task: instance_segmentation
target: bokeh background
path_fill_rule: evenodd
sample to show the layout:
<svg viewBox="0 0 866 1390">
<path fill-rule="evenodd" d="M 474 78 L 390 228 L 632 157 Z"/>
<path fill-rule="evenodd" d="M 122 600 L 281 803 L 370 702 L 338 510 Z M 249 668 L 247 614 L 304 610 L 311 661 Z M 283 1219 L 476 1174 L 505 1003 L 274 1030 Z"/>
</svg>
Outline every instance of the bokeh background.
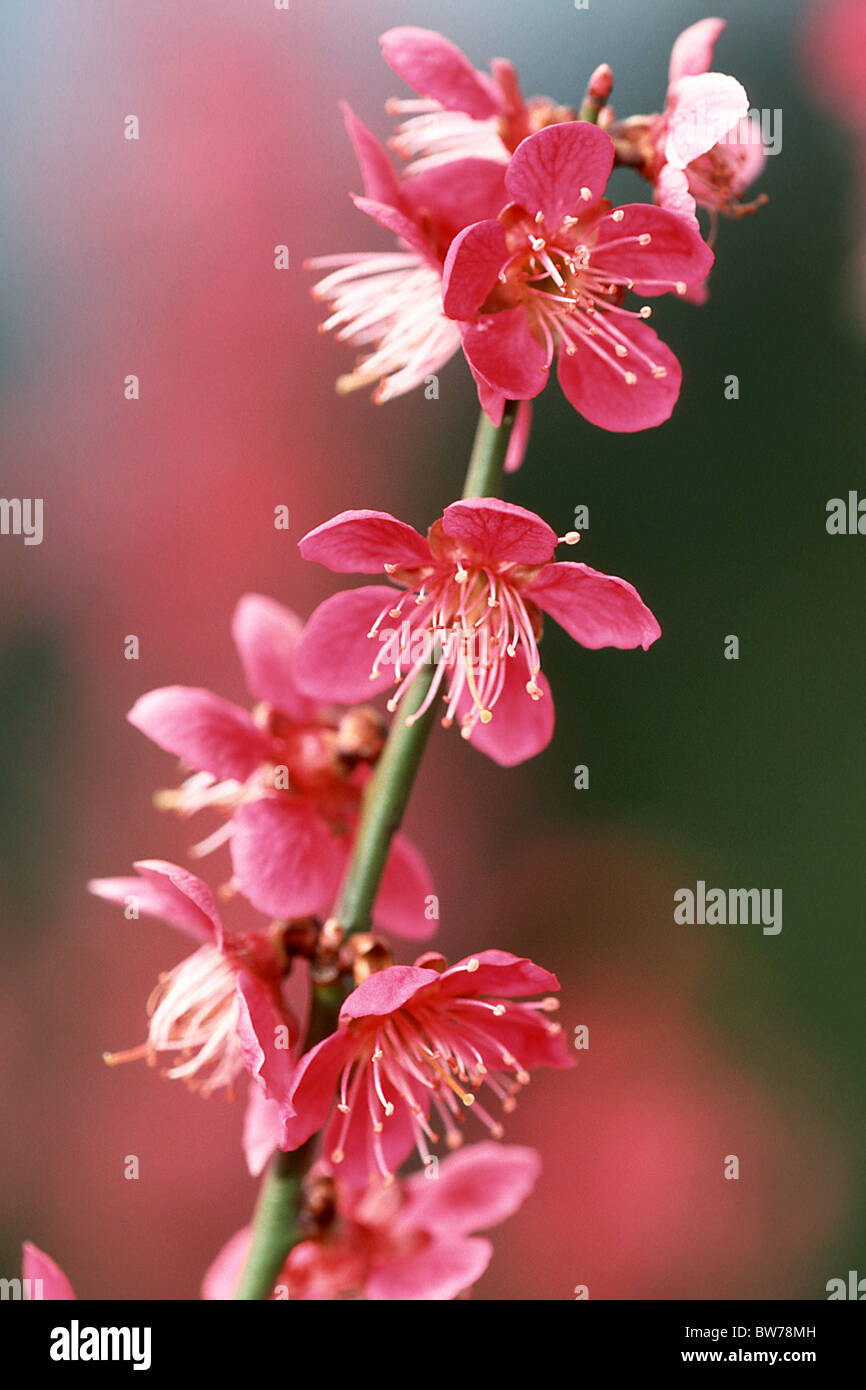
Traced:
<svg viewBox="0 0 866 1390">
<path fill-rule="evenodd" d="M 620 114 L 660 108 L 673 38 L 706 12 L 695 1 L 519 0 L 293 0 L 287 13 L 265 0 L 9 1 L 2 7 L 5 261 L 2 295 L 3 496 L 45 498 L 44 543 L 0 537 L 0 916 L 2 920 L 2 1274 L 17 1274 L 21 1239 L 31 1238 L 61 1262 L 81 1297 L 197 1298 L 202 1269 L 249 1213 L 257 1191 L 239 1152 L 242 1102 L 203 1101 L 140 1064 L 107 1070 L 100 1053 L 141 1041 L 150 987 L 187 949 L 172 930 L 88 898 L 88 876 L 125 873 L 135 857 L 183 858 L 199 827 L 159 815 L 150 795 L 175 781 L 175 765 L 126 723 L 125 711 L 144 690 L 176 681 L 246 697 L 227 628 L 236 598 L 249 590 L 275 595 L 306 614 L 336 586 L 332 575 L 298 560 L 297 539 L 344 507 L 382 507 L 423 527 L 459 492 L 477 410 L 463 361 L 443 371 L 438 401 L 418 393 L 382 407 L 332 391 L 352 352 L 320 335 L 304 257 L 389 244 L 348 202 L 359 182 L 336 105 L 342 96 L 384 137 L 386 97 L 406 92 L 378 57 L 377 34 L 399 22 L 441 29 L 483 66 L 498 53 L 516 60 L 526 89 L 576 104 L 595 64 L 612 62 Z M 658 303 L 658 327 L 684 363 L 685 386 L 672 423 L 639 436 L 608 436 L 579 419 L 554 387 L 539 401 L 527 461 L 505 492 L 565 531 L 580 503 L 591 510 L 580 559 L 633 581 L 661 620 L 664 638 L 647 653 L 583 652 L 551 626 L 543 650 L 559 708 L 555 742 L 537 761 L 507 772 L 436 730 L 408 818 L 437 876 L 446 954 L 494 944 L 532 955 L 561 976 L 564 1026 L 588 1025 L 591 1045 L 570 1074 L 537 1074 L 507 1133 L 541 1149 L 546 1174 L 537 1195 L 496 1236 L 496 1255 L 478 1297 L 568 1300 L 579 1283 L 595 1298 L 824 1298 L 827 1279 L 866 1267 L 862 1013 L 864 966 L 864 539 L 826 535 L 826 500 L 866 486 L 863 317 L 855 261 L 860 204 L 855 143 L 813 100 L 800 6 L 790 0 L 726 0 L 716 67 L 741 78 L 754 106 L 783 110 L 783 145 L 761 183 L 771 201 L 756 217 L 721 225 L 709 304 Z M 715 885 L 784 889 L 784 930 L 674 925 L 673 892 L 702 878 Z M 619 174 L 618 196 L 642 200 L 645 186 Z M 228 875 L 224 856 L 204 864 L 212 885 Z M 140 375 L 141 400 L 124 400 L 126 374 Z M 290 271 L 273 269 L 275 244 L 290 247 Z M 290 506 L 291 531 L 273 529 L 276 505 Z M 123 140 L 123 118 L 139 116 L 141 140 Z M 740 1157 L 740 1181 L 723 1180 L 727 1154 Z M 740 661 L 722 657 L 728 633 L 740 636 Z M 590 766 L 590 789 L 573 788 L 577 763 Z M 124 660 L 126 635 L 140 637 L 140 660 Z M 740 400 L 725 400 L 726 375 L 739 376 Z M 128 1154 L 140 1158 L 139 1181 L 122 1176 Z"/>
</svg>

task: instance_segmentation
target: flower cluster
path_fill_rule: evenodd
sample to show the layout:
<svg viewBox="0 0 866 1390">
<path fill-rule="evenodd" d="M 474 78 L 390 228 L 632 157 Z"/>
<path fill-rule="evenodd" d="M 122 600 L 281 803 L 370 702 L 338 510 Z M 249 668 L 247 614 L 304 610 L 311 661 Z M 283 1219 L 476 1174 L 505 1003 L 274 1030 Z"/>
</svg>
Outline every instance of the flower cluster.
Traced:
<svg viewBox="0 0 866 1390">
<path fill-rule="evenodd" d="M 390 144 L 406 165 L 398 175 L 382 146 L 347 108 L 344 112 L 366 192 L 354 202 L 398 239 L 394 252 L 320 257 L 308 265 L 329 271 L 313 291 L 332 310 L 321 327 L 364 350 L 353 372 L 337 381 L 340 391 L 376 383 L 375 400 L 385 401 L 422 383 L 462 347 L 485 411 L 498 424 L 506 399 L 527 402 L 543 391 L 555 356 L 562 390 L 576 410 L 599 428 L 630 433 L 668 420 L 681 390 L 679 361 L 646 324 L 653 307 L 625 303 L 630 292 L 644 299 L 669 293 L 701 303 L 714 257 L 701 235 L 697 210 L 708 212 L 711 238 L 719 215 L 736 217 L 760 205 L 741 200 L 765 164 L 760 125 L 750 113 L 747 93 L 734 77 L 711 70 L 713 49 L 725 22 L 706 18 L 683 32 L 673 46 L 665 104 L 659 113 L 617 119 L 609 102 L 614 76 L 606 64 L 595 70 L 578 111 L 545 96 L 524 99 L 514 65 L 497 58 L 489 74 L 475 69 L 459 49 L 434 31 L 413 27 L 392 28 L 380 39 L 385 60 L 417 95 L 387 104 L 400 119 Z M 632 169 L 651 185 L 656 208 L 640 202 L 613 208 L 604 195 L 614 164 Z"/>
<path fill-rule="evenodd" d="M 398 964 L 383 933 L 423 942 L 435 933 L 440 907 L 426 862 L 398 825 L 433 713 L 502 768 L 540 754 L 554 735 L 554 701 L 540 658 L 544 619 L 552 619 L 583 648 L 650 649 L 661 626 L 630 582 L 556 555 L 581 537 L 495 495 L 499 471 L 518 465 L 530 430 L 529 402 L 542 393 L 554 362 L 565 398 L 589 421 L 605 430 L 634 433 L 668 419 L 682 386 L 679 362 L 647 322 L 660 295 L 702 299 L 713 259 L 696 214 L 742 213 L 741 194 L 759 169 L 747 128 L 748 99 L 737 80 L 708 70 L 722 21 L 706 20 L 679 36 L 662 113 L 617 121 L 611 107 L 612 70 L 596 68 L 577 111 L 546 97 L 523 98 L 515 67 L 500 59 L 484 74 L 442 36 L 417 28 L 394 28 L 381 38 L 385 59 L 418 95 L 389 105 L 400 120 L 391 144 L 406 165 L 399 175 L 385 149 L 347 106 L 342 110 L 364 183 L 355 205 L 397 239 L 393 251 L 319 258 L 317 294 L 330 308 L 323 328 L 365 350 L 340 390 L 375 384 L 378 401 L 410 390 L 462 348 L 483 411 L 477 452 L 502 443 L 425 534 L 384 511 L 347 509 L 302 538 L 300 554 L 340 575 L 374 575 L 380 582 L 335 592 L 305 622 L 274 599 L 247 593 L 236 606 L 231 629 L 251 701 L 250 709 L 199 687 L 175 685 L 145 692 L 128 713 L 133 726 L 182 763 L 180 782 L 155 796 L 162 810 L 218 818 L 189 854 L 227 860 L 218 894 L 186 868 L 156 858 L 138 861 L 135 876 L 91 880 L 94 895 L 176 927 L 194 942 L 192 953 L 161 975 L 147 1002 L 146 1038 L 137 1047 L 104 1054 L 108 1065 L 142 1059 L 205 1095 L 248 1087 L 243 1143 L 251 1174 L 295 1156 L 298 1198 L 293 1241 L 277 1283 L 291 1299 L 450 1299 L 476 1283 L 490 1259 L 490 1245 L 475 1234 L 505 1220 L 529 1194 L 540 1170 L 536 1151 L 496 1144 L 532 1072 L 574 1064 L 556 1019 L 558 980 L 529 958 L 487 947 L 450 964 L 434 950 Z M 244 1283 L 258 1231 L 247 1227 L 230 1240 L 204 1278 L 205 1298 L 228 1298 Z M 652 184 L 655 202 L 614 206 L 605 194 L 616 163 L 634 169 Z M 39 1249 L 27 1246 L 24 1265 L 58 1298 L 75 1297 L 64 1275 Z M 467 1130 L 481 1138 L 458 1153 Z"/>
</svg>

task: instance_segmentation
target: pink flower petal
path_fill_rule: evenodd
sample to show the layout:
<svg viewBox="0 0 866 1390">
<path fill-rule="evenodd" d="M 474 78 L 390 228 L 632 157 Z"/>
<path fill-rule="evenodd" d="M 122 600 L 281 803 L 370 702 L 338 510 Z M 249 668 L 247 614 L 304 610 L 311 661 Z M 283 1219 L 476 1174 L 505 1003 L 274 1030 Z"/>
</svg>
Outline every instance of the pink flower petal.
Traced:
<svg viewBox="0 0 866 1390">
<path fill-rule="evenodd" d="M 541 1171 L 540 1157 L 535 1149 L 484 1141 L 461 1150 L 442 1161 L 435 1181 L 422 1174 L 414 1174 L 406 1182 L 407 1202 L 396 1221 L 399 1229 L 428 1231 L 438 1238 L 463 1235 L 496 1227 L 517 1211 L 533 1189 Z"/>
<path fill-rule="evenodd" d="M 246 780 L 270 754 L 270 742 L 254 723 L 248 712 L 204 689 L 181 686 L 172 686 L 151 691 L 138 699 L 127 716 L 130 722 L 160 747 L 187 762 L 194 768 L 208 772 L 219 779 Z"/>
<path fill-rule="evenodd" d="M 106 900 L 124 904 L 128 898 L 134 898 L 139 912 L 158 918 L 184 931 L 199 942 L 221 944 L 223 937 L 223 928 L 213 896 L 205 883 L 187 870 L 166 861 L 150 860 L 135 863 L 140 877 L 93 879 L 88 884 L 89 891 Z"/>
<path fill-rule="evenodd" d="M 348 849 L 348 836 L 334 836 L 313 805 L 304 799 L 286 796 L 255 801 L 242 806 L 236 814 L 230 845 L 233 868 L 242 893 L 262 912 L 278 919 L 329 912 L 344 870 Z"/>
<path fill-rule="evenodd" d="M 429 899 L 434 892 L 434 886 L 423 856 L 402 833 L 394 835 L 373 913 L 376 926 L 408 939 L 425 940 L 434 934 L 438 925 L 437 918 L 428 916 Z"/>
<path fill-rule="evenodd" d="M 603 574 L 583 564 L 572 562 L 557 562 L 546 567 L 527 588 L 527 593 L 576 640 L 586 647 L 594 649 L 609 646 L 625 649 L 641 646 L 645 650 L 661 635 L 659 624 L 632 585 L 623 579 Z"/>
<path fill-rule="evenodd" d="M 290 1094 L 281 1108 L 284 1131 L 280 1146 L 287 1151 L 293 1151 L 324 1126 L 337 1095 L 337 1084 L 342 1070 L 357 1048 L 357 1042 L 345 1028 L 340 1028 L 304 1054 L 296 1068 Z"/>
<path fill-rule="evenodd" d="M 643 203 L 626 205 L 619 209 L 624 216 L 617 224 L 609 218 L 602 222 L 592 254 L 592 267 L 627 276 L 634 282 L 635 293 L 647 297 L 669 292 L 669 284 L 645 283 L 658 281 L 688 284 L 705 278 L 713 265 L 714 254 L 702 239 L 696 225 L 691 225 L 673 211 Z M 606 242 L 617 243 L 621 237 L 639 237 L 643 235 L 651 238 L 649 244 L 614 244 L 607 250 Z"/>
<path fill-rule="evenodd" d="M 412 219 L 400 210 L 389 205 L 369 198 L 351 195 L 355 206 L 387 230 L 391 232 L 431 263 L 438 264 L 432 253 L 428 238 Z"/>
<path fill-rule="evenodd" d="M 557 977 L 528 958 L 516 956 L 509 952 L 497 949 L 488 949 L 455 963 L 440 976 L 443 991 L 448 994 L 499 995 L 506 997 L 523 997 L 558 991 L 560 987 Z M 467 970 L 467 962 L 478 962 L 473 970 Z"/>
<path fill-rule="evenodd" d="M 33 1243 L 25 1241 L 23 1247 L 22 1275 L 24 1279 L 30 1281 L 31 1299 L 37 1291 L 33 1289 L 33 1281 L 42 1280 L 41 1298 L 47 1301 L 77 1301 L 77 1297 L 61 1268 L 44 1252 Z"/>
<path fill-rule="evenodd" d="M 697 230 L 699 226 L 696 214 L 696 201 L 689 191 L 688 176 L 684 170 L 675 169 L 672 165 L 666 163 L 662 166 L 655 183 L 655 199 L 661 207 L 681 217 Z"/>
<path fill-rule="evenodd" d="M 530 401 L 521 401 L 518 406 L 504 464 L 504 469 L 507 474 L 517 471 L 522 465 L 525 455 L 531 430 L 532 414 L 532 405 Z"/>
<path fill-rule="evenodd" d="M 763 171 L 766 163 L 761 122 L 758 116 L 744 118 L 720 143 L 729 163 L 731 191 L 736 195 L 742 193 Z"/>
<path fill-rule="evenodd" d="M 373 1270 L 365 1286 L 366 1297 L 373 1301 L 445 1301 L 454 1299 L 483 1275 L 492 1257 L 493 1247 L 487 1240 L 479 1238 L 453 1238 L 442 1240 L 438 1239 L 401 1259 L 381 1265 Z"/>
<path fill-rule="evenodd" d="M 690 26 L 679 35 L 672 48 L 669 70 L 669 81 L 672 82 L 684 76 L 697 75 L 707 72 L 712 65 L 714 45 L 727 24 L 724 20 L 716 18 L 706 18 Z"/>
<path fill-rule="evenodd" d="M 536 514 L 520 506 L 494 498 L 465 499 L 451 504 L 444 511 L 442 523 L 445 534 L 464 543 L 472 558 L 487 563 L 517 563 L 531 566 L 545 564 L 552 559 L 557 542 L 556 533 Z"/>
<path fill-rule="evenodd" d="M 255 1084 L 261 1084 L 268 1099 L 283 1104 L 287 1098 L 294 1072 L 294 1065 L 291 1049 L 277 1046 L 277 1029 L 289 1028 L 288 1039 L 290 1043 L 296 1040 L 298 1031 L 297 1024 L 288 1022 L 288 1016 L 276 1008 L 272 991 L 266 984 L 250 972 L 241 970 L 236 979 L 236 993 L 238 1005 L 238 1036 L 245 1066 Z"/>
<path fill-rule="evenodd" d="M 565 1034 L 561 1028 L 551 1030 L 545 1016 L 535 1013 L 528 1017 L 507 1016 L 498 1020 L 496 1035 L 498 1047 L 504 1047 L 520 1058 L 521 1064 L 529 1071 L 543 1066 L 555 1069 L 570 1069 L 577 1065 L 577 1059 L 573 1051 L 569 1049 Z M 488 1065 L 497 1066 L 500 1054 L 498 1050 L 492 1050 L 486 1055 L 482 1047 L 482 1052 Z"/>
<path fill-rule="evenodd" d="M 747 115 L 749 107 L 747 94 L 741 84 L 733 77 L 717 73 L 705 73 L 698 76 L 684 76 L 669 87 L 666 121 L 665 159 L 675 167 L 682 169 L 708 151 Z"/>
<path fill-rule="evenodd" d="M 493 160 L 474 158 L 453 159 L 420 172 L 406 181 L 403 193 L 404 204 L 412 210 L 415 220 L 435 227 L 443 255 L 454 237 L 470 223 L 496 218 L 507 202 L 504 179 L 505 166 Z"/>
<path fill-rule="evenodd" d="M 364 183 L 364 191 L 367 198 L 376 203 L 391 206 L 398 209 L 402 208 L 402 199 L 399 181 L 384 148 L 372 133 L 355 114 L 347 102 L 343 101 L 340 105 L 347 131 L 352 142 Z"/>
<path fill-rule="evenodd" d="M 201 1293 L 202 1299 L 208 1301 L 223 1301 L 232 1300 L 246 1260 L 252 1237 L 252 1228 L 248 1226 L 235 1233 L 223 1247 L 209 1267 L 204 1276 Z"/>
<path fill-rule="evenodd" d="M 388 609 L 399 601 L 399 591 L 383 586 L 365 586 L 358 589 L 343 591 L 324 601 L 313 613 L 305 628 L 296 656 L 295 673 L 299 686 L 305 693 L 322 701 L 350 704 L 371 698 L 393 684 L 393 664 L 381 663 L 377 680 L 369 679 L 373 664 L 381 649 L 381 630 L 377 637 L 368 637 L 374 621 L 386 610 L 381 629 L 398 631 L 399 620 L 388 617 Z"/>
<path fill-rule="evenodd" d="M 529 328 L 524 307 L 518 306 L 512 309 L 483 315 L 476 319 L 460 323 L 463 350 L 474 373 L 481 376 L 486 384 L 507 399 L 528 400 L 539 394 L 549 381 L 549 365 L 546 351 L 534 338 Z"/>
<path fill-rule="evenodd" d="M 504 412 L 506 397 L 485 381 L 473 366 L 471 361 L 466 359 L 477 388 L 479 404 L 493 424 L 497 427 L 501 424 Z"/>
<path fill-rule="evenodd" d="M 404 1006 L 425 986 L 439 981 L 440 977 L 438 971 L 412 966 L 395 965 L 370 975 L 348 995 L 340 1010 L 340 1021 L 375 1016 L 384 1016 Z"/>
<path fill-rule="evenodd" d="M 506 236 L 503 226 L 497 219 L 477 222 L 464 228 L 453 240 L 446 257 L 443 275 L 443 307 L 447 316 L 456 319 L 469 319 L 483 304 L 497 283 L 499 273 L 509 254 Z"/>
<path fill-rule="evenodd" d="M 384 58 L 390 67 L 421 96 L 434 99 L 448 110 L 465 112 L 474 119 L 481 120 L 497 115 L 502 105 L 502 98 L 492 80 L 476 70 L 460 50 L 437 32 L 412 26 L 402 26 L 387 30 L 380 39 Z"/>
<path fill-rule="evenodd" d="M 381 573 L 387 563 L 402 568 L 422 568 L 431 563 L 430 547 L 414 528 L 387 513 L 369 510 L 352 510 L 343 512 L 309 532 L 298 544 L 304 559 L 316 561 L 339 573 Z"/>
<path fill-rule="evenodd" d="M 306 722 L 314 719 L 317 709 L 316 704 L 300 694 L 296 687 L 293 675 L 294 656 L 302 631 L 302 621 L 288 608 L 274 600 L 258 594 L 245 594 L 238 603 L 232 619 L 232 633 L 240 657 L 248 688 L 256 700 L 268 702 L 297 722 Z"/>
<path fill-rule="evenodd" d="M 322 1152 L 324 1157 L 333 1161 L 334 1152 L 340 1147 L 344 1155 L 343 1160 L 333 1165 L 343 1183 L 353 1187 L 380 1186 L 384 1178 L 382 1162 L 388 1172 L 395 1173 L 417 1145 L 409 1104 L 398 1103 L 393 1114 L 384 1119 L 382 1133 L 374 1133 L 372 1118 L 366 1100 L 351 1107 L 348 1120 L 336 1107 L 322 1137 Z M 430 1094 L 426 1087 L 404 1075 L 403 1085 L 426 1115 L 430 1111 Z"/>
<path fill-rule="evenodd" d="M 479 720 L 474 726 L 469 740 L 472 746 L 503 767 L 511 767 L 537 755 L 549 744 L 553 734 L 555 719 L 554 704 L 549 684 L 543 673 L 536 674 L 535 681 L 542 691 L 542 697 L 534 701 L 525 688 L 529 677 L 525 664 L 517 657 L 509 658 L 503 689 L 492 712 L 494 716 L 486 725 Z M 471 709 L 469 694 L 465 691 L 458 705 L 457 716 L 458 720 Z"/>
<path fill-rule="evenodd" d="M 665 377 L 655 377 L 634 350 L 624 361 L 600 357 L 583 344 L 572 356 L 563 351 L 559 353 L 558 374 L 561 387 L 572 405 L 590 422 L 602 428 L 617 432 L 632 432 L 659 425 L 670 417 L 679 395 L 682 372 L 676 357 L 645 323 L 632 320 L 624 330 L 633 348 L 645 352 L 655 366 L 665 369 Z M 630 386 L 623 376 L 626 367 L 638 377 Z"/>
<path fill-rule="evenodd" d="M 244 1120 L 242 1144 L 250 1176 L 257 1177 L 263 1172 L 271 1155 L 280 1145 L 283 1131 L 280 1116 L 280 1103 L 267 1099 L 263 1085 L 252 1082 L 249 1088 Z"/>
<path fill-rule="evenodd" d="M 513 155 L 506 174 L 506 186 L 510 198 L 532 215 L 542 211 L 546 230 L 552 234 L 561 227 L 566 216 L 578 216 L 590 210 L 603 195 L 613 165 L 614 147 L 611 137 L 590 122 L 572 121 L 545 127 L 523 140 Z"/>
</svg>

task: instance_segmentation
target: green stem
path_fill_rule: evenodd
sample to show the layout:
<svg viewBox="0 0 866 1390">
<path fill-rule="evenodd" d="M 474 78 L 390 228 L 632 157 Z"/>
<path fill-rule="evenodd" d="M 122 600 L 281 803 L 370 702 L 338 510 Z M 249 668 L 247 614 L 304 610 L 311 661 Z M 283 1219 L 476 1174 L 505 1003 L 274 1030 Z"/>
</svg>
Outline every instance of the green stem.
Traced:
<svg viewBox="0 0 866 1390">
<path fill-rule="evenodd" d="M 348 935 L 368 929 L 392 838 L 400 825 L 436 713 L 436 701 L 410 725 L 406 720 L 422 706 L 436 671 L 432 665 L 418 674 L 405 694 L 394 717 L 382 755 L 365 790 L 361 817 L 348 869 L 334 914 Z M 301 1148 L 288 1154 L 278 1150 L 273 1156 L 262 1185 L 253 1221 L 251 1247 L 234 1297 L 240 1300 L 267 1299 L 290 1250 L 300 1239 L 297 1220 L 302 1180 L 315 1140 L 311 1139 Z M 463 492 L 464 499 L 498 495 L 501 485 L 507 449 L 518 403 L 507 401 L 500 426 L 494 427 L 483 412 L 480 417 Z M 314 989 L 313 1008 L 305 1051 L 336 1029 L 342 993 L 337 986 Z"/>
<path fill-rule="evenodd" d="M 484 412 L 480 414 L 462 496 L 467 499 L 499 495 L 508 445 L 515 420 L 518 402 L 508 401 L 505 406 L 500 427 L 494 426 Z"/>
</svg>

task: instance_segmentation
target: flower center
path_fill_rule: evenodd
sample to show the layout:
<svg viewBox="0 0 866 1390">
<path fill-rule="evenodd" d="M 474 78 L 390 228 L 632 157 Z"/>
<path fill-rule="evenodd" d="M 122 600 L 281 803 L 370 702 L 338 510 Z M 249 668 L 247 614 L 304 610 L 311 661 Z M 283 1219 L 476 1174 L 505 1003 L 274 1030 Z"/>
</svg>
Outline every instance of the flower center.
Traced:
<svg viewBox="0 0 866 1390">
<path fill-rule="evenodd" d="M 638 383 L 638 368 L 659 379 L 667 375 L 666 369 L 635 343 L 627 331 L 628 321 L 649 319 L 653 311 L 648 304 L 635 311 L 621 307 L 626 291 L 636 288 L 633 278 L 599 263 L 597 258 L 621 247 L 647 247 L 653 242 L 651 232 L 637 233 L 599 240 L 598 232 L 605 223 L 621 224 L 625 215 L 623 208 L 605 211 L 607 204 L 593 211 L 584 227 L 579 216 L 567 217 L 556 231 L 546 228 L 541 211 L 533 219 L 523 209 L 511 210 L 506 226 L 512 254 L 499 273 L 500 284 L 489 299 L 490 307 L 523 303 L 537 338 L 546 348 L 548 367 L 559 345 L 570 357 L 581 347 L 604 359 L 629 387 Z M 685 282 L 640 276 L 640 285 L 686 294 Z M 589 187 L 580 190 L 585 201 L 593 198 Z"/>
<path fill-rule="evenodd" d="M 425 713 L 444 685 L 446 708 L 442 725 L 451 726 L 460 701 L 467 700 L 470 708 L 461 716 L 461 734 L 467 739 L 478 722 L 489 723 L 505 682 L 507 662 L 513 658 L 526 663 L 526 692 L 537 701 L 543 693 L 535 678 L 541 669 L 537 641 L 542 626 L 538 607 L 521 592 L 522 583 L 535 572 L 514 565 L 501 570 L 468 559 L 455 550 L 447 562 L 414 575 L 402 571 L 401 576 L 409 586 L 394 606 L 383 608 L 367 635 L 380 641 L 369 678 L 376 679 L 382 666 L 393 665 L 397 689 L 387 703 L 392 713 L 421 668 L 434 662 L 437 668 L 422 705 L 406 722 L 413 723 Z M 385 570 L 392 576 L 398 567 L 386 564 Z M 398 628 L 386 626 L 386 619 L 396 620 Z"/>
<path fill-rule="evenodd" d="M 553 1012 L 559 1005 L 555 998 L 520 1002 L 459 997 L 425 1002 L 418 1001 L 382 1019 L 363 1021 L 364 1041 L 359 1051 L 345 1066 L 340 1083 L 338 1110 L 344 1117 L 330 1160 L 337 1165 L 344 1160 L 347 1134 L 356 1107 L 366 1105 L 372 1132 L 372 1154 L 379 1176 L 388 1184 L 393 1178 L 384 1155 L 381 1138 L 386 1124 L 400 1106 L 410 1112 L 418 1153 L 425 1164 L 432 1158 L 428 1143 L 437 1144 L 439 1137 L 430 1124 L 430 1110 L 435 1109 L 442 1123 L 448 1148 L 460 1146 L 466 1109 L 471 1108 L 495 1139 L 503 1137 L 504 1129 L 478 1101 L 477 1094 L 482 1085 L 488 1086 L 508 1114 L 515 1108 L 517 1092 L 530 1081 L 529 1072 L 498 1037 L 497 1021 L 508 1013 L 513 1024 L 528 1011 Z M 559 1032 L 559 1024 L 549 1023 L 548 1031 Z"/>
</svg>

